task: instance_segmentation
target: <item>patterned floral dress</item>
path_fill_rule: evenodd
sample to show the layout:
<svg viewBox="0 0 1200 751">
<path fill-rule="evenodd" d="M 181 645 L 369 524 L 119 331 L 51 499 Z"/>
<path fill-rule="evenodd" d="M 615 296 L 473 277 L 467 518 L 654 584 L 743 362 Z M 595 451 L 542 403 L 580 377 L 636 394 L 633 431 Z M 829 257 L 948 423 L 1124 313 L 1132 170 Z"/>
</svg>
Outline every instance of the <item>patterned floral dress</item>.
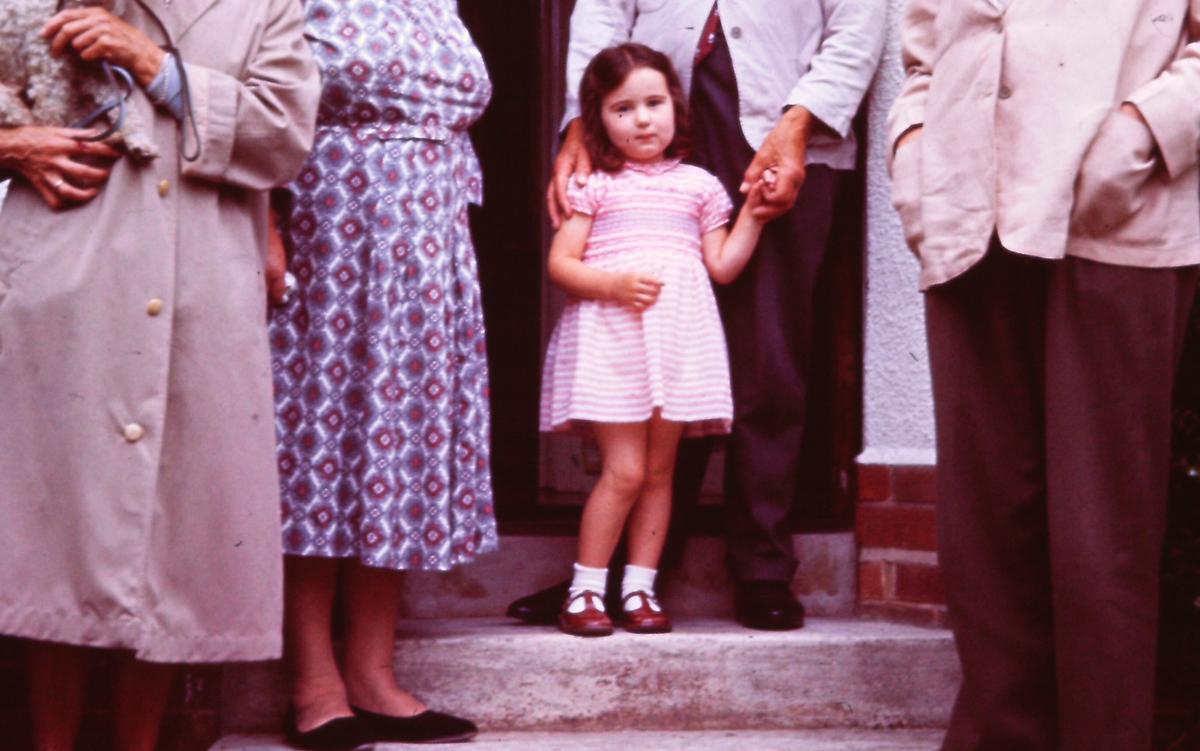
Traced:
<svg viewBox="0 0 1200 751">
<path fill-rule="evenodd" d="M 489 407 L 484 325 L 475 257 L 467 220 L 468 204 L 482 200 L 482 176 L 466 130 L 481 114 L 492 92 L 486 69 L 451 0 L 308 0 L 306 32 L 321 63 L 324 88 L 313 155 L 292 186 L 287 232 L 293 249 L 291 268 L 299 283 L 297 296 L 274 314 L 271 325 L 285 553 L 305 556 L 355 558 L 368 565 L 396 569 L 447 570 L 497 546 L 489 456 Z"/>
</svg>

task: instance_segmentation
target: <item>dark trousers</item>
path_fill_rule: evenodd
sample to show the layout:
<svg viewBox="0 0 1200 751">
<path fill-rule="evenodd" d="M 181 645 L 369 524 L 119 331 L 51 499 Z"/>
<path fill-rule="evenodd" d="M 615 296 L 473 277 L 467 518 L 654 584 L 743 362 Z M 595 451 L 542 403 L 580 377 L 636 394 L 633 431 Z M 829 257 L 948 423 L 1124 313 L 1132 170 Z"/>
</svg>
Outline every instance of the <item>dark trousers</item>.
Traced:
<svg viewBox="0 0 1200 751">
<path fill-rule="evenodd" d="M 1051 262 L 1011 254 L 994 243 L 984 260 L 962 277 L 927 292 L 926 309 L 938 439 L 939 558 L 964 678 L 943 748 L 982 750 L 1147 751 L 1151 742 L 1160 565 L 1170 451 L 1171 392 L 1196 278 L 1196 269 L 1143 269 L 1113 266 L 1072 258 Z"/>
<path fill-rule="evenodd" d="M 790 582 L 797 567 L 789 521 L 796 496 L 812 353 L 814 288 L 827 245 L 839 173 L 823 165 L 808 165 L 806 181 L 794 209 L 767 226 L 747 268 L 735 282 L 716 291 L 729 349 L 734 410 L 733 430 L 727 445 L 725 501 L 728 518 L 727 546 L 732 574 L 739 581 L 769 579 Z M 739 208 L 743 199 L 738 188 L 755 152 L 746 141 L 740 125 L 737 88 L 730 54 L 723 35 L 718 33 L 714 49 L 694 71 L 691 98 L 693 145 L 690 161 L 715 173 Z M 694 505 L 713 444 L 709 439 L 683 441 L 676 470 L 674 531 Z M 668 567 L 679 546 L 677 531 L 663 561 Z"/>
</svg>

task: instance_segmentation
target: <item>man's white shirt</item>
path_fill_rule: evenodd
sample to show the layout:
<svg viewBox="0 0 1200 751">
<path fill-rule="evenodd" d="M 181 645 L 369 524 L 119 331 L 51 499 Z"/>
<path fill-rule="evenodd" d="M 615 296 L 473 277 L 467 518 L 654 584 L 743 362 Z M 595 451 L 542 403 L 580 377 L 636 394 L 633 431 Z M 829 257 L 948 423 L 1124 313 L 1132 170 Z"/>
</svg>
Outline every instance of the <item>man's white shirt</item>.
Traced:
<svg viewBox="0 0 1200 751">
<path fill-rule="evenodd" d="M 722 0 L 719 4 L 722 29 L 730 50 L 738 86 L 741 128 L 749 145 L 757 151 L 787 106 L 803 106 L 837 135 L 819 132 L 810 139 L 806 161 L 839 169 L 852 169 L 855 165 L 856 143 L 850 126 L 874 74 L 884 43 L 887 0 Z M 567 71 L 566 113 L 562 125 L 579 116 L 578 86 L 587 63 L 600 49 L 627 41 L 639 42 L 667 54 L 679 72 L 685 91 L 690 92 L 695 52 L 714 0 L 579 0 L 571 18 Z"/>
</svg>

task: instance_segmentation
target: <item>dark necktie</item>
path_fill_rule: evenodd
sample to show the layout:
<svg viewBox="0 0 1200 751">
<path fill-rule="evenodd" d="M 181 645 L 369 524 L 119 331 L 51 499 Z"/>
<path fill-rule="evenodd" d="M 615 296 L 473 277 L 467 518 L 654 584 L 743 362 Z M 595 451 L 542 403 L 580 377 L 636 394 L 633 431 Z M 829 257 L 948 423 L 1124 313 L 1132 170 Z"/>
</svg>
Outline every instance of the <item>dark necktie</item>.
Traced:
<svg viewBox="0 0 1200 751">
<path fill-rule="evenodd" d="M 717 3 L 715 1 L 712 10 L 704 27 L 695 53 L 694 66 L 698 66 L 714 49 L 716 38 L 720 25 L 720 17 Z"/>
</svg>

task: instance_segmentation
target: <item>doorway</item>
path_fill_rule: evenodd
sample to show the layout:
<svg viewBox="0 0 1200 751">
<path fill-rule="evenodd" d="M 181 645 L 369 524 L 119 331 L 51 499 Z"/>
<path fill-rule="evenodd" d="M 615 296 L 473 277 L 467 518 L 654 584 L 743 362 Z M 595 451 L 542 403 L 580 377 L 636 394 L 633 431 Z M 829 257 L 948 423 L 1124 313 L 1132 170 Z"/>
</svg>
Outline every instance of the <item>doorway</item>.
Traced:
<svg viewBox="0 0 1200 751">
<path fill-rule="evenodd" d="M 563 104 L 563 74 L 573 0 L 546 0 L 497 3 L 493 0 L 460 0 L 460 11 L 485 57 L 494 86 L 493 102 L 471 133 L 483 165 L 485 204 L 472 212 L 472 227 L 477 248 L 487 324 L 493 417 L 493 468 L 499 521 L 503 533 L 575 534 L 581 505 L 598 471 L 598 456 L 589 442 L 574 436 L 540 436 L 537 427 L 541 355 L 563 297 L 545 281 L 544 260 L 552 233 L 544 206 L 544 190 L 549 178 Z M 863 181 L 861 168 L 852 179 L 845 180 L 817 300 L 818 330 L 802 478 L 802 496 L 796 506 L 794 529 L 805 532 L 849 530 L 853 522 L 855 459 L 861 448 Z M 696 526 L 702 532 L 716 533 L 722 528 L 720 452 L 710 464 Z"/>
</svg>

